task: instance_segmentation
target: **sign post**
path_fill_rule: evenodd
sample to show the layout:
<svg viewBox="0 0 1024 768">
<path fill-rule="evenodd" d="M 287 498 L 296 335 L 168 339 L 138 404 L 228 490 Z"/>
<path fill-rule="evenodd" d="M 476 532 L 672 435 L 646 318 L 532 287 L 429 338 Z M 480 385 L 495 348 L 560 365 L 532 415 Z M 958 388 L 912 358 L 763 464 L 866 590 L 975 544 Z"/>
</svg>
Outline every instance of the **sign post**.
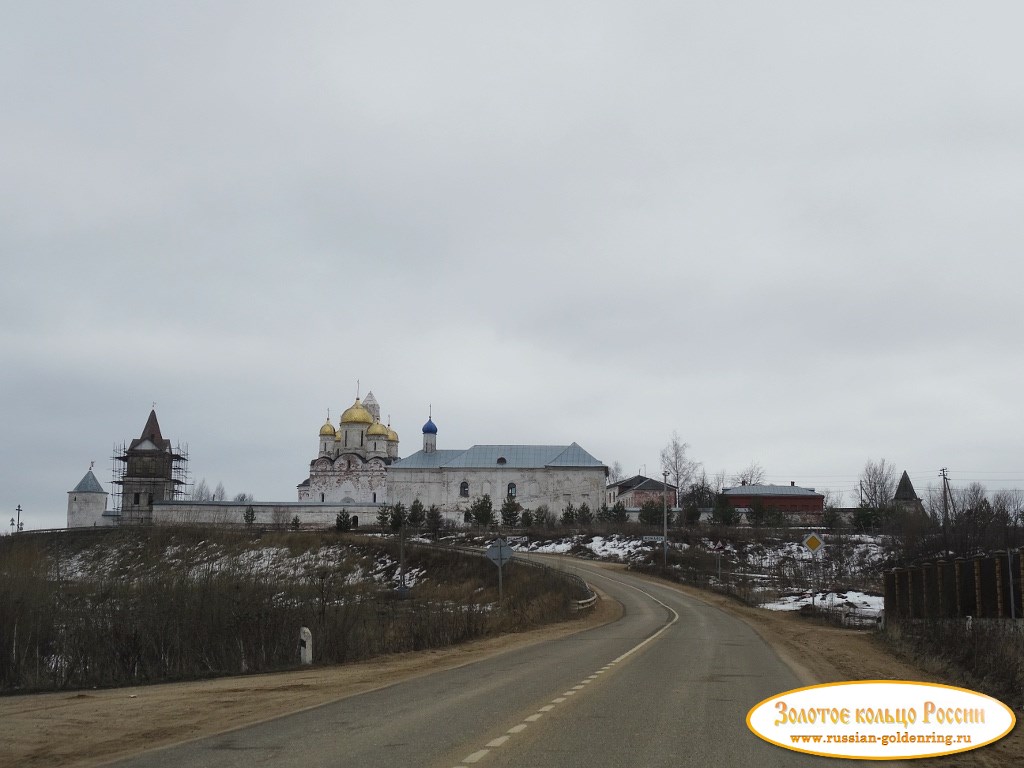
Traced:
<svg viewBox="0 0 1024 768">
<path fill-rule="evenodd" d="M 803 545 L 810 551 L 812 558 L 812 570 L 814 577 L 814 592 L 812 592 L 812 607 L 814 607 L 816 600 L 816 594 L 818 590 L 818 586 L 816 554 L 818 550 L 824 546 L 822 539 L 815 533 L 809 533 L 803 540 Z"/>
<path fill-rule="evenodd" d="M 485 554 L 498 568 L 499 600 L 499 607 L 503 600 L 503 586 L 502 573 L 504 563 L 513 559 L 513 550 L 503 539 L 499 537 L 490 545 Z"/>
</svg>

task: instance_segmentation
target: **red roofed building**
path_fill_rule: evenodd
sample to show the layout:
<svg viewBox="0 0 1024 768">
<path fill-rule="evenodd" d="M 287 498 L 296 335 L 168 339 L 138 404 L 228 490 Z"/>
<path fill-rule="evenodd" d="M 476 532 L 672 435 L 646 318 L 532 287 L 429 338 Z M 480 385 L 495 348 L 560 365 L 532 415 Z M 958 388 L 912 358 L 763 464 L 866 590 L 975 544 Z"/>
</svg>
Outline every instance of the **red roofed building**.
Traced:
<svg viewBox="0 0 1024 768">
<path fill-rule="evenodd" d="M 793 520 L 810 523 L 820 522 L 824 508 L 824 495 L 816 492 L 813 488 L 803 488 L 792 483 L 788 486 L 770 485 L 742 485 L 737 487 L 724 489 L 724 494 L 733 508 L 750 508 L 756 499 L 760 500 L 766 512 L 778 512 Z"/>
</svg>

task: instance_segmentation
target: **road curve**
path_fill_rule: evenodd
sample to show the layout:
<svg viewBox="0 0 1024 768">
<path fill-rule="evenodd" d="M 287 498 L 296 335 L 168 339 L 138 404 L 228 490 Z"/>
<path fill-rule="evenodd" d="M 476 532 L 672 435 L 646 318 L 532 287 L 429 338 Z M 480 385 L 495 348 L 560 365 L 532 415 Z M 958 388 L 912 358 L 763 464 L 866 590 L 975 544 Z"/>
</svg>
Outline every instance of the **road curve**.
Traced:
<svg viewBox="0 0 1024 768">
<path fill-rule="evenodd" d="M 145 753 L 114 765 L 147 768 L 190 766 L 233 767 L 394 766 L 544 766 L 601 768 L 615 766 L 783 766 L 821 764 L 821 760 L 778 748 L 759 740 L 744 725 L 748 709 L 767 696 L 801 685 L 793 673 L 747 624 L 675 590 L 593 564 L 577 564 L 571 568 L 626 607 L 619 621 L 560 639 L 515 650 L 464 667 L 437 672 L 309 710 L 204 739 Z"/>
</svg>

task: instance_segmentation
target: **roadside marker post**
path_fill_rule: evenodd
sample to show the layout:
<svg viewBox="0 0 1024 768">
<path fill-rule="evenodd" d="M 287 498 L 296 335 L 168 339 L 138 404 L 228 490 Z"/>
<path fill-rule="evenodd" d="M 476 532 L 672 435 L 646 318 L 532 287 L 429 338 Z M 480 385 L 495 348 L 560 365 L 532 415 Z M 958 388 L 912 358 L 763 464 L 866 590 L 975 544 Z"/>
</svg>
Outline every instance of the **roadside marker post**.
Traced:
<svg viewBox="0 0 1024 768">
<path fill-rule="evenodd" d="M 514 553 L 512 549 L 504 539 L 498 537 L 490 546 L 486 551 L 486 555 L 498 568 L 499 600 L 499 607 L 503 601 L 503 582 L 502 575 L 504 563 L 513 559 Z"/>
</svg>

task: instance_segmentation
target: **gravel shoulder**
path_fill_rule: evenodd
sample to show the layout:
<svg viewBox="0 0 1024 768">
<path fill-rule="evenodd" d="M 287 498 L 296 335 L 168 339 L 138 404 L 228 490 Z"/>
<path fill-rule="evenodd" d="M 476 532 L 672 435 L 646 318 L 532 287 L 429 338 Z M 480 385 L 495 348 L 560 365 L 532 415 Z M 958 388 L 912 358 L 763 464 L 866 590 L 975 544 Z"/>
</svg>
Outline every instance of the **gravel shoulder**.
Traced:
<svg viewBox="0 0 1024 768">
<path fill-rule="evenodd" d="M 339 667 L 316 667 L 280 673 L 141 687 L 4 697 L 0 699 L 0 766 L 95 766 L 145 750 L 220 733 L 387 686 L 415 677 L 467 664 L 513 649 L 573 634 L 620 618 L 621 606 L 605 598 L 586 618 L 531 631 L 438 650 L 401 654 Z M 806 684 L 867 679 L 895 679 L 949 682 L 910 660 L 895 658 L 871 631 L 826 626 L 791 613 L 772 612 L 749 607 L 723 596 L 677 585 L 670 585 L 689 595 L 738 617 L 753 627 Z M 1024 764 L 1024 736 L 1020 727 L 1000 742 L 972 752 L 914 762 L 915 766 L 951 768 L 1018 766 Z"/>
</svg>

